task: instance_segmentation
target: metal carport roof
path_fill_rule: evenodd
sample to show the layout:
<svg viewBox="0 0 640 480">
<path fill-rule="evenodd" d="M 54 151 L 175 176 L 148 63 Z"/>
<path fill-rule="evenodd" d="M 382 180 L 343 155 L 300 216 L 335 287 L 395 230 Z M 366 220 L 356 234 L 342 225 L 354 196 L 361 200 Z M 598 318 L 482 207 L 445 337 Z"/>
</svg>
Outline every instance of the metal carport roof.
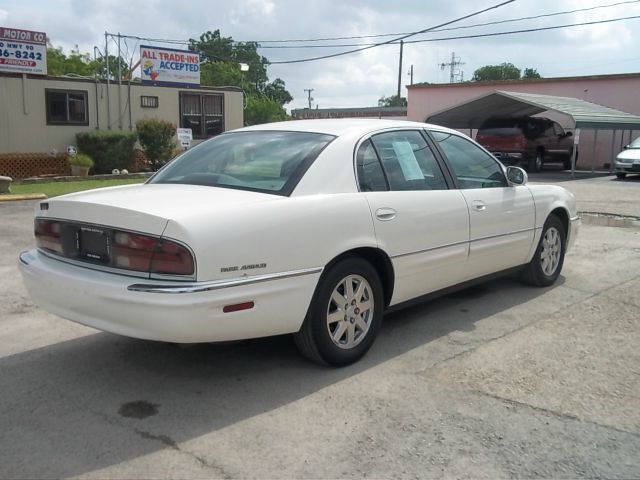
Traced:
<svg viewBox="0 0 640 480">
<path fill-rule="evenodd" d="M 575 122 L 575 128 L 609 130 L 640 129 L 640 116 L 631 114 L 600 105 L 575 98 L 526 93 L 501 91 L 497 90 L 491 93 L 432 114 L 426 120 L 427 122 L 458 129 L 478 129 L 486 119 L 493 117 L 514 117 L 531 116 L 547 111 L 553 111 L 570 116 Z"/>
</svg>

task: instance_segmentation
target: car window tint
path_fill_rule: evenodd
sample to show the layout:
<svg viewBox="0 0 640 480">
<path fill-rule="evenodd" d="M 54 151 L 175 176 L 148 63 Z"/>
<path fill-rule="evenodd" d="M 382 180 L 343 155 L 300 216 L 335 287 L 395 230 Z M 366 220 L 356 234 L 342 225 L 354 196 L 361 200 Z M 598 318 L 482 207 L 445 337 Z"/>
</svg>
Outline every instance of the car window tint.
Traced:
<svg viewBox="0 0 640 480">
<path fill-rule="evenodd" d="M 304 132 L 269 131 L 228 132 L 203 142 L 180 156 L 156 174 L 148 183 L 172 183 L 200 185 L 248 190 L 285 195 L 289 195 L 307 169 L 323 149 L 334 137 L 330 135 Z"/>
<path fill-rule="evenodd" d="M 454 174 L 457 178 L 459 186 L 464 189 L 506 187 L 507 182 L 502 169 L 497 160 L 468 139 L 458 135 L 434 131 L 430 131 L 448 159 Z"/>
<path fill-rule="evenodd" d="M 372 137 L 372 141 L 379 156 L 391 190 L 442 190 L 448 188 L 443 174 L 437 162 L 433 153 L 419 131 L 398 131 L 379 134 Z"/>
<path fill-rule="evenodd" d="M 377 155 L 370 141 L 368 140 L 359 147 L 356 157 L 357 172 L 360 189 L 362 191 L 388 191 L 389 187 Z"/>
<path fill-rule="evenodd" d="M 554 122 L 553 124 L 555 132 L 555 134 L 559 136 L 563 136 L 565 135 L 565 131 L 564 130 L 558 123 Z"/>
</svg>

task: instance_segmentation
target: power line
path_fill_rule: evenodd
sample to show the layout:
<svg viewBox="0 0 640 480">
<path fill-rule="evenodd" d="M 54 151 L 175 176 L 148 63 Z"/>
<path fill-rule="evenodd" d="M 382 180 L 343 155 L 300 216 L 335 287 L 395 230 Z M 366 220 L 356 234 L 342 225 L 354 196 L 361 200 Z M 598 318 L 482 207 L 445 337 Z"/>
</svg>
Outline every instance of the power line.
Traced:
<svg viewBox="0 0 640 480">
<path fill-rule="evenodd" d="M 622 5 L 635 3 L 639 3 L 640 0 L 627 0 L 610 4 L 557 12 L 497 21 L 447 28 L 437 28 L 430 31 L 433 32 L 450 31 L 502 24 L 557 16 L 590 11 Z M 330 41 L 343 40 L 351 40 L 406 35 L 407 31 L 398 33 L 390 33 L 352 36 L 300 39 L 276 40 L 257 40 L 239 41 L 237 42 L 266 44 L 267 43 L 285 43 L 308 42 Z M 272 47 L 262 46 L 262 48 L 280 48 L 278 47 Z M 287 47 L 291 49 L 297 47 Z"/>
<path fill-rule="evenodd" d="M 496 32 L 481 34 L 475 34 L 456 36 L 413 40 L 405 41 L 404 44 L 411 44 L 432 42 L 465 39 L 498 36 L 522 33 L 526 33 L 549 30 L 574 27 L 616 22 L 620 21 L 636 19 L 640 18 L 640 16 L 630 16 L 628 17 L 622 17 L 611 19 L 560 25 L 545 27 L 540 27 L 500 32 Z M 381 44 L 372 43 L 374 44 L 344 44 L 322 45 L 283 46 L 266 46 L 258 48 L 279 48 L 283 49 L 294 48 L 326 48 L 339 47 L 344 48 L 360 46 L 364 47 L 366 46 L 373 47 Z M 400 42 L 395 41 L 385 42 L 391 44 L 396 44 Z M 289 63 L 287 62 L 271 62 L 274 63 Z"/>
<path fill-rule="evenodd" d="M 282 64 L 299 63 L 337 57 L 359 52 L 387 44 L 396 43 L 407 38 L 434 30 L 472 17 L 514 2 L 516 0 L 508 0 L 506 1 L 478 11 L 432 27 L 411 33 L 383 42 L 343 52 L 315 57 L 294 60 L 274 62 L 270 62 L 271 65 Z"/>
</svg>

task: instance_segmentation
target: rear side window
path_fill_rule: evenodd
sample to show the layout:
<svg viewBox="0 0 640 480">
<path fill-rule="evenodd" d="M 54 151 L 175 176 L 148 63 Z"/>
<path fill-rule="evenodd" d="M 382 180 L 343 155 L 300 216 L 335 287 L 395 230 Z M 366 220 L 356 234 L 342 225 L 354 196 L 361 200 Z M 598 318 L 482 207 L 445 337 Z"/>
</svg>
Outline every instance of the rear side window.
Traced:
<svg viewBox="0 0 640 480">
<path fill-rule="evenodd" d="M 356 156 L 357 174 L 361 191 L 387 191 L 389 188 L 384 172 L 370 140 L 366 140 L 359 148 Z"/>
<path fill-rule="evenodd" d="M 448 188 L 442 171 L 434 155 L 426 141 L 418 131 L 396 131 L 376 135 L 371 138 L 372 142 L 379 157 L 391 190 L 440 190 Z"/>
<path fill-rule="evenodd" d="M 302 132 L 270 131 L 251 131 L 226 133 L 205 141 L 177 158 L 154 176 L 148 183 L 171 183 L 200 185 L 247 190 L 284 195 L 290 195 L 302 176 L 320 153 L 333 139 L 332 135 Z"/>
<path fill-rule="evenodd" d="M 460 188 L 465 189 L 507 187 L 507 182 L 502 169 L 497 160 L 468 139 L 454 134 L 434 131 L 429 131 L 438 143 L 448 160 L 458 181 Z"/>
</svg>

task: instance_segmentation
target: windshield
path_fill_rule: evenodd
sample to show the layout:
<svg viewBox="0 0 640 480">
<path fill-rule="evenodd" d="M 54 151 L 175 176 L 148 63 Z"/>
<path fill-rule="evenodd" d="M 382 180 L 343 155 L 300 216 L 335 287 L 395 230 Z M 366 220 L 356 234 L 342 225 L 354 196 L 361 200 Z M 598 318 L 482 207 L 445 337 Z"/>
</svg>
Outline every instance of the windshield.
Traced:
<svg viewBox="0 0 640 480">
<path fill-rule="evenodd" d="M 290 195 L 300 179 L 322 150 L 334 137 L 330 135 L 304 132 L 263 131 L 225 133 L 202 143 L 178 157 L 150 179 L 149 183 L 171 183 L 201 185 L 247 190 L 284 195 Z"/>
<path fill-rule="evenodd" d="M 631 149 L 640 149 L 640 137 L 639 137 L 629 144 L 628 148 Z"/>
</svg>

